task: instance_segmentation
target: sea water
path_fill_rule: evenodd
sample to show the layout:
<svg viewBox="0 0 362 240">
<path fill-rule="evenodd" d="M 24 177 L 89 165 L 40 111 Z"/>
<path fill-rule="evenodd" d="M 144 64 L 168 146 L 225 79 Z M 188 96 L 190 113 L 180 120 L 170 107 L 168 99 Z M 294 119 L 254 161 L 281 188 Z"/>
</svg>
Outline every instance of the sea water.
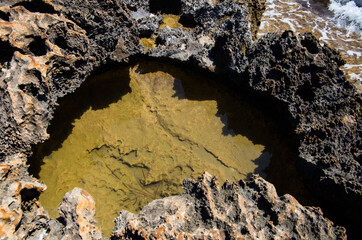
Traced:
<svg viewBox="0 0 362 240">
<path fill-rule="evenodd" d="M 259 38 L 269 32 L 282 32 L 286 30 L 291 30 L 297 33 L 312 32 L 322 43 L 339 50 L 346 63 L 342 68 L 350 81 L 362 80 L 362 8 L 357 5 L 361 1 L 331 0 L 267 0 L 266 11 L 263 16 L 260 28 L 259 34 Z"/>
</svg>

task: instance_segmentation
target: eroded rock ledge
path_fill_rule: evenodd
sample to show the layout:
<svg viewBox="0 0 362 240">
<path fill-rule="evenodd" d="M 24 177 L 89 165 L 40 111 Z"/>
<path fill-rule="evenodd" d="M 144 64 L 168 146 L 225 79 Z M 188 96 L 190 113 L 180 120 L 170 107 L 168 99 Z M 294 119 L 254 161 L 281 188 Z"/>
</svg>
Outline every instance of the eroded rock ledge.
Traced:
<svg viewBox="0 0 362 240">
<path fill-rule="evenodd" d="M 108 64 L 129 62 L 140 56 L 166 59 L 195 65 L 213 72 L 225 74 L 232 83 L 239 87 L 242 93 L 248 92 L 260 99 L 261 104 L 279 114 L 285 127 L 295 130 L 294 139 L 298 144 L 299 159 L 298 166 L 310 188 L 328 207 L 336 209 L 341 218 L 357 230 L 362 208 L 361 142 L 361 91 L 352 87 L 338 67 L 344 63 L 336 51 L 320 44 L 311 34 L 296 37 L 291 31 L 280 35 L 271 33 L 256 41 L 252 40 L 260 13 L 254 9 L 263 9 L 263 1 L 258 1 L 256 5 L 241 5 L 231 1 L 186 0 L 178 1 L 115 0 L 99 1 L 42 0 L 24 1 L 2 1 L 0 9 L 0 62 L 1 66 L 0 81 L 0 170 L 1 238 L 81 238 L 85 233 L 86 238 L 101 238 L 101 234 L 94 224 L 91 211 L 79 218 L 72 202 L 67 206 L 67 195 L 60 208 L 63 213 L 61 221 L 51 219 L 35 199 L 47 187 L 30 176 L 26 164 L 26 159 L 31 153 L 31 145 L 43 141 L 49 137 L 46 131 L 59 98 L 74 91 L 93 72 Z M 291 236 L 297 236 L 291 225 L 300 226 L 307 232 L 300 232 L 299 238 L 306 234 L 310 238 L 320 238 L 326 234 L 333 238 L 345 238 L 341 228 L 335 228 L 316 211 L 299 205 L 289 196 L 278 198 L 270 185 L 259 178 L 255 178 L 245 186 L 269 186 L 262 190 L 251 190 L 243 185 L 227 185 L 223 188 L 236 188 L 228 193 L 239 196 L 236 189 L 264 192 L 271 204 L 266 210 L 256 203 L 258 198 L 251 198 L 263 219 L 254 224 L 271 220 L 269 237 L 276 237 L 279 232 L 273 232 L 279 224 Z M 185 195 L 173 198 L 185 198 L 200 190 L 188 188 L 199 183 L 209 187 L 201 198 L 205 208 L 213 202 L 218 202 L 218 188 L 209 186 L 213 181 L 206 175 L 198 182 L 188 182 Z M 303 210 L 306 222 L 295 222 L 297 216 L 290 213 L 290 219 L 274 221 L 266 211 L 282 206 Z M 180 16 L 179 27 L 160 27 L 164 18 L 161 13 L 172 13 Z M 80 190 L 73 190 L 79 199 L 92 207 L 92 202 L 88 195 Z M 201 226 L 213 226 L 218 223 L 214 215 L 199 220 Z M 117 221 L 117 229 L 131 229 L 125 220 L 128 215 L 124 213 Z M 330 230 L 317 232 L 313 227 L 316 221 Z M 227 224 L 230 220 L 222 220 L 218 229 L 238 226 Z M 138 217 L 147 212 L 157 201 L 146 208 Z M 215 199 L 208 199 L 207 191 L 215 195 Z M 257 225 L 252 225 L 248 230 L 257 229 Z M 252 29 L 248 20 L 254 21 Z M 83 222 L 73 222 L 76 217 Z M 166 198 L 162 204 L 170 204 Z M 115 234 L 126 234 L 116 230 Z M 218 211 L 210 210 L 214 214 Z"/>
<path fill-rule="evenodd" d="M 237 183 L 226 183 L 220 188 L 218 181 L 206 172 L 197 180 L 184 180 L 185 191 L 183 195 L 153 201 L 149 204 L 137 215 L 132 214 L 123 210 L 115 221 L 116 225 L 112 235 L 112 239 L 245 239 L 271 239 L 275 238 L 286 239 L 345 239 L 345 230 L 340 227 L 336 227 L 327 219 L 323 218 L 319 208 L 303 207 L 291 196 L 287 194 L 279 198 L 274 186 L 256 175 L 248 182 L 241 181 Z"/>
</svg>

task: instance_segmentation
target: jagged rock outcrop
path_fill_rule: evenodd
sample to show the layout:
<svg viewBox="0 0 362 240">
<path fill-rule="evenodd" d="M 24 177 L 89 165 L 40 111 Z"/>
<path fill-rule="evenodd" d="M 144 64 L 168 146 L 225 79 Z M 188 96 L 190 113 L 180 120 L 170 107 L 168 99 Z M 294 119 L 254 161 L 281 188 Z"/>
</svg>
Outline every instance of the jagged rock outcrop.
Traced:
<svg viewBox="0 0 362 240">
<path fill-rule="evenodd" d="M 104 239 L 100 230 L 96 225 L 96 221 L 94 220 L 95 210 L 95 201 L 89 193 L 82 189 L 78 188 L 74 188 L 71 192 L 66 193 L 62 201 L 59 206 L 60 219 L 65 223 L 64 234 L 63 239 Z"/>
<path fill-rule="evenodd" d="M 286 32 L 281 36 L 274 33 L 260 39 L 247 53 L 249 64 L 247 69 L 243 74 L 244 79 L 261 95 L 272 95 L 281 105 L 285 105 L 284 112 L 287 108 L 289 118 L 288 123 L 294 130 L 299 143 L 298 149 L 299 155 L 298 165 L 309 185 L 323 202 L 328 204 L 332 202 L 332 211 L 341 215 L 345 218 L 358 219 L 360 214 L 362 190 L 361 145 L 362 130 L 361 105 L 362 101 L 361 94 L 348 82 L 338 67 L 344 63 L 339 54 L 328 47 L 320 45 L 310 32 L 298 37 L 291 32 Z M 349 224 L 355 224 L 354 220 Z"/>
<path fill-rule="evenodd" d="M 108 63 L 114 64 L 134 61 L 140 57 L 164 58 L 195 65 L 213 72 L 222 73 L 228 81 L 236 85 L 243 94 L 247 92 L 268 109 L 273 109 L 284 126 L 294 131 L 294 140 L 298 144 L 299 166 L 310 187 L 326 205 L 340 211 L 346 221 L 359 223 L 362 199 L 361 156 L 362 143 L 361 132 L 361 94 L 346 80 L 339 68 L 343 63 L 338 54 L 327 46 L 323 46 L 310 34 L 295 36 L 289 31 L 282 35 L 270 34 L 254 42 L 255 28 L 250 27 L 249 19 L 257 23 L 261 12 L 252 9 L 263 9 L 263 1 L 247 1 L 246 7 L 231 1 L 214 2 L 206 0 L 201 1 L 185 0 L 180 1 L 146 0 L 133 1 L 127 0 L 85 1 L 55 0 L 1 1 L 0 8 L 0 135 L 1 193 L 0 238 L 46 238 L 51 239 L 64 237 L 75 238 L 87 233 L 90 238 L 100 238 L 100 233 L 94 226 L 92 215 L 82 215 L 88 229 L 94 229 L 94 233 L 80 232 L 81 225 L 71 221 L 80 214 L 73 211 L 79 202 L 63 202 L 69 211 L 59 220 L 51 219 L 35 199 L 47 187 L 30 176 L 27 170 L 26 159 L 31 153 L 31 145 L 43 141 L 49 137 L 46 131 L 59 98 L 71 93 L 82 84 L 89 75 L 96 70 L 100 70 Z M 290 214 L 288 220 L 280 220 L 288 230 L 293 228 L 290 224 L 301 224 L 307 233 L 288 232 L 294 236 L 302 234 L 317 238 L 330 234 L 331 238 L 344 236 L 341 228 L 332 228 L 329 221 L 323 219 L 318 211 L 300 206 L 290 197 L 277 197 L 269 186 L 267 193 L 274 197 L 266 201 L 275 204 L 267 208 L 286 206 L 301 209 L 319 223 L 329 229 L 323 232 L 309 225 L 316 222 L 296 222 L 297 216 Z M 176 25 L 167 26 L 163 12 L 180 15 Z M 270 186 L 256 177 L 252 182 L 235 188 L 256 191 L 252 184 Z M 119 229 L 127 229 L 126 220 L 121 220 L 124 213 L 117 221 L 117 234 L 123 234 Z M 80 190 L 75 190 L 77 196 L 91 205 L 92 200 Z M 273 233 L 279 222 L 266 225 L 271 232 L 264 233 L 276 237 L 279 232 Z M 264 225 L 270 215 L 264 216 L 257 203 L 256 208 Z M 204 226 L 213 226 L 214 216 Z M 218 193 L 217 188 L 212 188 L 209 193 Z M 143 213 L 147 212 L 156 202 L 147 207 Z M 206 195 L 202 198 L 207 208 Z M 194 194 L 186 191 L 186 195 L 179 198 Z"/>
<path fill-rule="evenodd" d="M 18 155 L 10 156 L 0 165 L 0 218 L 0 238 L 3 239 L 39 239 L 40 236 L 45 234 L 45 226 L 49 226 L 55 220 L 51 220 L 47 213 L 33 197 L 37 196 L 46 189 L 45 184 L 40 183 L 31 177 L 28 173 L 27 166 L 25 165 L 26 159 L 24 154 L 18 154 Z M 56 232 L 56 229 L 51 230 Z"/>
<path fill-rule="evenodd" d="M 247 6 L 249 10 L 248 17 L 248 19 L 251 24 L 251 31 L 253 35 L 253 36 L 254 41 L 257 37 L 257 34 L 261 21 L 262 16 L 265 10 L 265 8 L 266 0 L 236 0 L 234 1 L 238 3 Z"/>
<path fill-rule="evenodd" d="M 320 209 L 311 207 L 303 207 L 291 196 L 287 194 L 281 197 L 278 196 L 274 186 L 260 177 L 254 175 L 250 181 L 246 182 L 242 181 L 232 184 L 227 182 L 220 188 L 218 181 L 206 172 L 197 180 L 184 179 L 184 187 L 185 191 L 182 195 L 155 200 L 142 209 L 140 213 L 136 215 L 123 210 L 115 221 L 116 225 L 113 231 L 112 239 L 272 239 L 276 238 L 285 239 L 346 239 L 345 230 L 339 227 L 334 227 L 332 222 L 320 216 Z"/>
<path fill-rule="evenodd" d="M 95 224 L 94 216 L 95 212 L 95 203 L 92 197 L 84 190 L 76 188 L 65 195 L 62 202 L 59 207 L 60 218 L 57 220 L 51 219 L 47 213 L 36 199 L 39 194 L 47 189 L 45 184 L 39 182 L 28 174 L 27 169 L 25 155 L 19 154 L 7 158 L 5 164 L 0 164 L 0 196 L 0 239 L 103 239 L 102 233 Z"/>
</svg>

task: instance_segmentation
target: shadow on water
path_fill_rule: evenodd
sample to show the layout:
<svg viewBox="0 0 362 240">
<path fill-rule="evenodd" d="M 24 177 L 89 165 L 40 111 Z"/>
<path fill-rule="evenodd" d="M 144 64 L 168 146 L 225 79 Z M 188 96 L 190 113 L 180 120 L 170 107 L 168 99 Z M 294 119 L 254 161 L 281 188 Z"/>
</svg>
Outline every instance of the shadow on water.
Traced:
<svg viewBox="0 0 362 240">
<path fill-rule="evenodd" d="M 111 103 L 115 103 L 126 94 L 131 91 L 129 84 L 130 80 L 129 76 L 128 67 L 121 67 L 119 70 L 102 73 L 102 79 L 95 77 L 88 78 L 74 93 L 68 95 L 59 101 L 59 105 L 56 110 L 50 126 L 48 128 L 48 132 L 51 137 L 43 143 L 38 144 L 33 147 L 33 155 L 29 158 L 28 163 L 30 164 L 29 171 L 35 177 L 39 178 L 40 167 L 43 163 L 42 159 L 61 147 L 63 142 L 72 132 L 73 126 L 73 122 L 81 117 L 84 112 L 91 108 L 94 110 L 102 109 L 108 107 Z"/>
<path fill-rule="evenodd" d="M 304 185 L 302 177 L 297 169 L 297 148 L 292 135 L 293 133 L 286 126 L 282 117 L 265 114 L 265 108 L 260 105 L 260 101 L 253 98 L 254 96 L 241 94 L 237 87 L 224 84 L 228 81 L 225 77 L 188 66 L 184 66 L 181 71 L 172 65 L 166 63 L 158 64 L 147 62 L 143 62 L 139 64 L 143 73 L 159 71 L 168 72 L 177 79 L 181 79 L 186 99 L 199 101 L 210 100 L 217 100 L 218 114 L 222 119 L 226 116 L 223 134 L 225 135 L 231 132 L 245 136 L 255 144 L 259 144 L 265 146 L 265 150 L 261 156 L 252 161 L 258 166 L 254 171 L 255 174 L 259 174 L 275 185 L 280 196 L 287 193 L 293 195 L 302 205 L 318 206 L 318 201 L 307 189 Z M 272 115 L 277 114 L 268 108 L 268 112 Z"/>
</svg>

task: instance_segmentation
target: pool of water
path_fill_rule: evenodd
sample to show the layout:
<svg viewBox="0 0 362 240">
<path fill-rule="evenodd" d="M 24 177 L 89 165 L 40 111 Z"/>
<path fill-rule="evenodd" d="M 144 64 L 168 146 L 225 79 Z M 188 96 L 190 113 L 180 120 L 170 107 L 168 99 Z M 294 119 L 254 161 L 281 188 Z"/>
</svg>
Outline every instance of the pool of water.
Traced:
<svg viewBox="0 0 362 240">
<path fill-rule="evenodd" d="M 304 189 L 298 177 L 292 160 L 294 156 L 287 141 L 283 140 L 277 127 L 257 109 L 219 83 L 225 79 L 213 78 L 189 69 L 181 69 L 174 65 L 154 62 L 142 62 L 135 65 L 119 68 L 88 79 L 77 91 L 62 100 L 49 129 L 51 138 L 44 143 L 35 146 L 31 162 L 30 172 L 45 182 L 48 188 L 40 197 L 40 202 L 52 217 L 57 217 L 57 208 L 65 193 L 76 187 L 81 187 L 90 193 L 96 201 L 96 219 L 106 235 L 110 234 L 113 227 L 113 219 L 124 209 L 135 213 L 152 200 L 182 193 L 182 180 L 186 178 L 196 178 L 206 171 L 216 176 L 220 181 L 245 179 L 252 173 L 257 173 L 272 180 L 282 186 L 277 190 L 297 194 Z M 294 186 L 285 189 L 283 185 Z M 271 159 L 279 159 L 270 164 Z"/>
</svg>

